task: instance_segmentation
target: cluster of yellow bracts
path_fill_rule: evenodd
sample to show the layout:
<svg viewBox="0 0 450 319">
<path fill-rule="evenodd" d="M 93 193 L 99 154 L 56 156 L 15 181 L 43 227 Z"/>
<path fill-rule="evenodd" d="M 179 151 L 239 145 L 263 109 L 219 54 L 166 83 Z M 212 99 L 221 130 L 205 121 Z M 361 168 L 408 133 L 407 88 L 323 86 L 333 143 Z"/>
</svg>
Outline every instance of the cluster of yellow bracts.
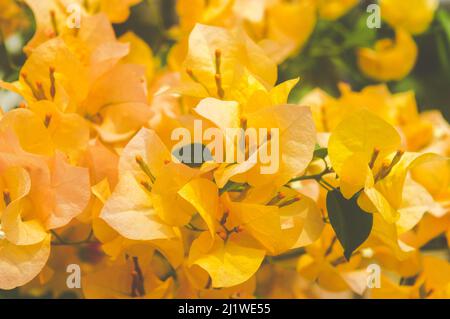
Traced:
<svg viewBox="0 0 450 319">
<path fill-rule="evenodd" d="M 288 95 L 299 79 L 277 84 L 277 64 L 303 47 L 319 18 L 338 19 L 359 1 L 332 0 L 266 1 L 239 0 L 231 1 L 178 0 L 179 26 L 170 31 L 178 40 L 168 56 L 168 67 L 160 68 L 150 48 L 132 32 L 117 38 L 111 24 L 127 20 L 130 6 L 141 1 L 78 1 L 83 7 L 80 29 L 66 28 L 64 5 L 74 1 L 26 0 L 37 20 L 36 34 L 26 47 L 27 57 L 16 83 L 0 82 L 0 86 L 23 96 L 24 103 L 2 115 L 0 127 L 0 289 L 21 288 L 38 293 L 50 289 L 56 293 L 66 291 L 67 264 L 79 264 L 82 270 L 82 294 L 87 298 L 201 298 L 276 297 L 297 298 L 360 294 L 372 297 L 450 297 L 450 263 L 444 258 L 422 254 L 420 248 L 432 239 L 446 233 L 450 237 L 450 126 L 437 110 L 419 114 L 413 91 L 392 95 L 385 85 L 372 86 L 355 93 L 347 84 L 340 84 L 341 96 L 336 99 L 317 88 L 296 104 L 288 104 Z M 277 128 L 280 133 L 280 163 L 276 174 L 261 175 L 260 164 L 248 161 L 234 164 L 207 162 L 197 168 L 179 162 L 172 153 L 172 130 L 182 127 L 193 131 L 193 123 L 200 120 L 205 128 Z M 426 30 L 436 8 L 432 1 L 406 1 L 382 0 L 387 22 L 398 28 L 396 44 L 384 42 L 358 52 L 361 70 L 376 79 L 389 80 L 404 77 L 414 65 L 418 51 L 410 35 Z M 319 183 L 339 190 L 346 199 L 357 197 L 358 206 L 374 218 L 370 235 L 347 262 L 330 223 L 325 202 L 327 192 Z M 375 263 L 382 268 L 380 289 L 368 289 L 365 269 Z M 11 16 L 4 19 L 10 26 L 22 24 L 13 9 L 14 1 L 9 1 Z M 399 279 L 417 276 L 413 285 L 399 285 Z M 327 156 L 314 157 L 317 149 L 328 149 Z M 407 20 L 409 10 L 418 10 L 424 15 L 411 14 L 412 21 Z"/>
</svg>

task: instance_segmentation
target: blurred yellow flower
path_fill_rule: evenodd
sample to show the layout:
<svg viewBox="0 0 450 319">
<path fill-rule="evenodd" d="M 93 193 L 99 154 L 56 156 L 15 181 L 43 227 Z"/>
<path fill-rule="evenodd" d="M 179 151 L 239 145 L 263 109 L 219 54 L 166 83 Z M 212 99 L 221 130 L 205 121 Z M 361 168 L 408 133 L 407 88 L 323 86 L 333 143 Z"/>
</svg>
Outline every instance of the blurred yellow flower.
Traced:
<svg viewBox="0 0 450 319">
<path fill-rule="evenodd" d="M 169 64 L 173 67 L 178 67 L 187 50 L 187 36 L 197 23 L 213 26 L 225 27 L 229 29 L 244 29 L 250 38 L 259 44 L 270 58 L 280 63 L 290 56 L 297 53 L 306 43 L 313 31 L 317 20 L 317 13 L 315 0 L 298 0 L 292 1 L 272 0 L 268 1 L 264 0 L 217 0 L 213 1 L 197 0 L 178 0 L 177 5 L 177 11 L 180 18 L 180 25 L 171 30 L 171 34 L 179 39 L 178 44 L 173 47 L 169 59 Z"/>
<path fill-rule="evenodd" d="M 402 28 L 412 34 L 420 34 L 427 30 L 434 17 L 434 14 L 439 4 L 439 0 L 411 0 L 407 1 L 401 0 L 380 0 L 381 10 L 383 19 L 394 28 Z"/>
<path fill-rule="evenodd" d="M 402 29 L 397 29 L 395 42 L 390 39 L 384 39 L 377 41 L 374 49 L 368 48 L 362 48 L 357 51 L 358 59 L 358 66 L 364 74 L 373 79 L 380 81 L 385 81 L 400 80 L 407 76 L 412 70 L 416 63 L 418 55 L 418 48 L 411 35 Z"/>
<path fill-rule="evenodd" d="M 110 23 L 121 23 L 126 21 L 130 13 L 130 7 L 142 1 L 143 0 L 24 0 L 33 12 L 36 22 L 36 31 L 32 39 L 26 46 L 25 51 L 29 53 L 40 44 L 52 38 L 62 35 L 77 35 L 84 22 L 85 17 L 97 15 L 101 13 L 106 15 Z M 104 34 L 99 30 L 95 30 L 100 37 Z M 79 26 L 75 25 L 79 22 Z"/>
<path fill-rule="evenodd" d="M 338 19 L 344 15 L 350 10 L 358 4 L 359 0 L 319 0 L 319 6 L 318 4 L 319 13 L 320 17 L 329 20 L 334 20 Z"/>
</svg>

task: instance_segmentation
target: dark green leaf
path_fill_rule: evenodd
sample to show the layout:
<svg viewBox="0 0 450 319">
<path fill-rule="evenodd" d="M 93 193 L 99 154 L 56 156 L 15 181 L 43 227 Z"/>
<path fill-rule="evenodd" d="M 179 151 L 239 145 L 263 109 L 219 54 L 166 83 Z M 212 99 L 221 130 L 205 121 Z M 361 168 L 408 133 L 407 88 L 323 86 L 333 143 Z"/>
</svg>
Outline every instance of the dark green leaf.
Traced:
<svg viewBox="0 0 450 319">
<path fill-rule="evenodd" d="M 201 167 L 203 163 L 209 161 L 213 160 L 212 154 L 211 154 L 209 149 L 204 145 L 200 143 L 194 143 L 192 144 L 186 145 L 173 151 L 173 154 L 180 162 L 193 168 Z"/>
<path fill-rule="evenodd" d="M 326 148 L 321 147 L 317 145 L 316 146 L 314 153 L 314 158 L 318 158 L 325 159 L 328 155 L 328 149 Z"/>
<path fill-rule="evenodd" d="M 344 249 L 344 255 L 347 260 L 349 260 L 352 254 L 368 237 L 371 231 L 373 223 L 373 215 L 365 212 L 357 205 L 357 195 L 348 200 L 344 198 L 339 189 L 328 192 L 326 201 L 329 219 L 339 241 Z"/>
</svg>

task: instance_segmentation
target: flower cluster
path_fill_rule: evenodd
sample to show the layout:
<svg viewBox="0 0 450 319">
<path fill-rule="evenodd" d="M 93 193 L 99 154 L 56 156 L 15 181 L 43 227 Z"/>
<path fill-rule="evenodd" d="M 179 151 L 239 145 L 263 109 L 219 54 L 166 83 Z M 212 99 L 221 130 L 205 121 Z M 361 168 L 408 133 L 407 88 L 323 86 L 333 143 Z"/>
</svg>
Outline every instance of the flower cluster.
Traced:
<svg viewBox="0 0 450 319">
<path fill-rule="evenodd" d="M 385 83 L 368 86 L 356 92 L 346 82 L 339 83 L 340 97 L 335 97 L 318 88 L 294 102 L 290 96 L 300 79 L 278 81 L 279 65 L 303 49 L 320 21 L 334 22 L 359 4 L 357 0 L 266 0 L 180 0 L 175 4 L 179 23 L 166 31 L 172 45 L 163 58 L 154 52 L 147 43 L 132 31 L 118 36 L 113 24 L 128 21 L 131 7 L 142 1 L 80 0 L 24 0 L 35 16 L 36 32 L 23 49 L 27 56 L 14 81 L 0 81 L 1 88 L 22 96 L 22 102 L 0 116 L 0 290 L 17 289 L 38 295 L 51 291 L 56 297 L 66 291 L 67 265 L 77 264 L 81 270 L 81 295 L 87 298 L 228 298 L 276 297 L 289 298 L 322 297 L 335 293 L 373 297 L 450 298 L 450 265 L 445 256 L 423 253 L 423 247 L 433 239 L 450 238 L 450 126 L 439 111 L 420 112 L 413 90 L 394 94 Z M 360 48 L 355 52 L 358 66 L 365 75 L 379 81 L 402 80 L 414 67 L 419 52 L 412 36 L 426 31 L 433 20 L 438 1 L 380 0 L 384 20 L 395 30 L 396 41 L 380 39 L 373 48 Z M 0 27 L 5 37 L 23 24 L 23 16 L 16 1 L 2 1 L 0 8 Z M 367 268 L 375 264 L 382 268 L 379 287 L 368 285 Z M 173 134 L 181 128 L 193 139 Z M 192 160 L 200 145 L 201 159 Z M 263 169 L 276 161 L 274 172 Z"/>
</svg>

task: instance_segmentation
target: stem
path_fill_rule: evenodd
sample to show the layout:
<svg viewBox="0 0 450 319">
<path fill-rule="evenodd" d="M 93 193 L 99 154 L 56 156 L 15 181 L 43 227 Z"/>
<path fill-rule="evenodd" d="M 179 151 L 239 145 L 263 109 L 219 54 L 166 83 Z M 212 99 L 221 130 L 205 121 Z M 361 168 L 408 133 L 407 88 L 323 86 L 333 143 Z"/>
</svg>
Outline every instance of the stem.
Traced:
<svg viewBox="0 0 450 319">
<path fill-rule="evenodd" d="M 323 179 L 323 176 L 334 172 L 334 170 L 326 165 L 326 167 L 324 171 L 318 174 L 312 175 L 303 176 L 292 179 L 288 182 L 290 183 L 298 181 L 315 180 L 322 187 L 327 191 L 331 191 L 335 189 L 332 185 Z"/>
<path fill-rule="evenodd" d="M 333 188 L 331 188 L 325 184 L 323 180 L 319 180 L 318 183 L 319 185 L 327 191 L 329 192 L 333 190 Z"/>
<path fill-rule="evenodd" d="M 167 266 L 169 270 L 168 270 L 167 274 L 166 274 L 160 278 L 162 281 L 166 281 L 167 279 L 171 277 L 172 277 L 176 282 L 178 277 L 176 271 L 176 270 L 171 264 L 169 261 L 160 251 L 156 250 L 155 252 L 155 256 L 159 257 L 166 265 Z"/>
<path fill-rule="evenodd" d="M 191 223 L 190 223 L 186 225 L 185 224 L 185 228 L 187 228 L 189 230 L 197 232 L 202 232 L 206 231 L 206 230 L 199 228 L 195 226 Z"/>
<path fill-rule="evenodd" d="M 337 240 L 337 236 L 334 236 L 328 248 L 325 253 L 325 257 L 330 255 L 332 253 L 334 245 L 335 244 Z"/>
<path fill-rule="evenodd" d="M 336 189 L 329 183 L 325 180 L 323 179 L 321 179 L 320 182 L 324 184 L 324 185 L 328 187 L 332 190 Z"/>
<path fill-rule="evenodd" d="M 328 174 L 333 172 L 333 170 L 327 167 L 324 171 L 318 174 L 313 175 L 309 175 L 298 177 L 295 178 L 290 180 L 289 183 L 299 181 L 314 180 L 318 181 L 322 179 L 322 177 Z"/>
<path fill-rule="evenodd" d="M 54 246 L 72 246 L 88 244 L 92 244 L 99 243 L 98 241 L 91 240 L 93 236 L 93 231 L 92 228 L 87 238 L 83 240 L 71 242 L 69 242 L 64 239 L 53 230 L 51 230 L 52 235 L 59 241 L 50 243 Z"/>
<path fill-rule="evenodd" d="M 267 261 L 272 262 L 285 261 L 290 259 L 297 258 L 305 254 L 306 252 L 304 248 L 298 248 L 281 255 L 275 256 L 270 256 L 266 257 Z"/>
</svg>

